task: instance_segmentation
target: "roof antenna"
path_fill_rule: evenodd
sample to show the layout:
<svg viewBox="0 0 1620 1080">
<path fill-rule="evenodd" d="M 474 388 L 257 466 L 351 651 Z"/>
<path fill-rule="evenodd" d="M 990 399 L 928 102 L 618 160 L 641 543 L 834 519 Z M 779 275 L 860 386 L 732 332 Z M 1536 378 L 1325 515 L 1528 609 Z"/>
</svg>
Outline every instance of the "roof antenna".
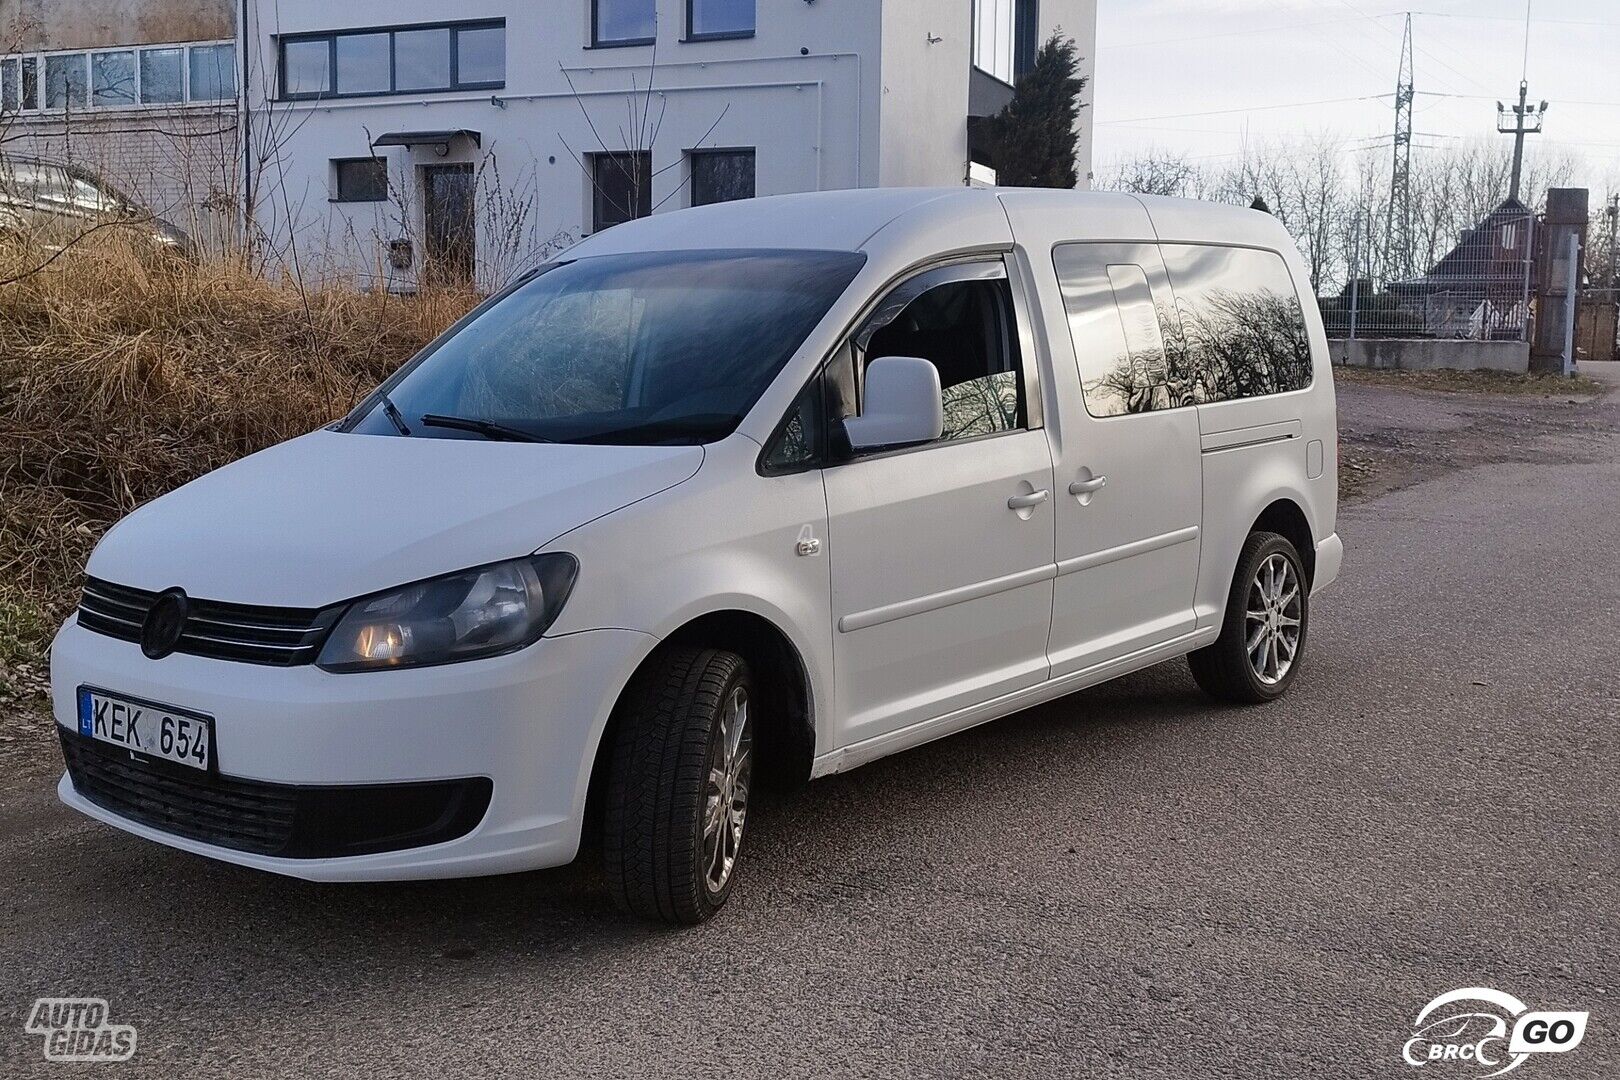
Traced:
<svg viewBox="0 0 1620 1080">
<path fill-rule="evenodd" d="M 1269 206 L 1261 196 L 1256 196 L 1251 204 L 1250 209 L 1263 213 L 1270 214 Z"/>
</svg>

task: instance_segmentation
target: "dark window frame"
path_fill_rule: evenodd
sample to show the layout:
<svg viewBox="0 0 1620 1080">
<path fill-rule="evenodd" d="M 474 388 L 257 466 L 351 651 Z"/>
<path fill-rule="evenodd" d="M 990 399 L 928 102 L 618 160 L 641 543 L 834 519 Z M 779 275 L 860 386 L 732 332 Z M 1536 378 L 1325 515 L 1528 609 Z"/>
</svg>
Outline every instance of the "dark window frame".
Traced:
<svg viewBox="0 0 1620 1080">
<path fill-rule="evenodd" d="M 604 38 L 599 35 L 600 19 L 600 0 L 591 0 L 590 44 L 586 48 L 597 49 L 640 47 L 650 46 L 656 43 L 656 0 L 648 0 L 653 5 L 655 32 L 654 36 L 637 38 Z"/>
<path fill-rule="evenodd" d="M 652 212 L 651 187 L 653 172 L 652 154 L 650 150 L 626 150 L 589 153 L 587 159 L 590 169 L 588 176 L 591 192 L 592 235 L 618 225 L 649 216 Z M 623 219 L 603 224 L 604 193 L 596 171 L 602 163 L 621 158 L 639 158 L 645 161 L 646 166 L 644 182 L 638 195 L 638 206 L 631 209 L 631 213 Z M 636 213 L 641 207 L 641 203 L 646 203 L 647 213 Z"/>
<path fill-rule="evenodd" d="M 725 202 L 744 200 L 739 199 L 699 202 L 697 196 L 697 160 L 703 157 L 746 154 L 753 158 L 756 168 L 754 180 L 754 193 L 743 198 L 757 198 L 757 146 L 733 146 L 731 147 L 705 147 L 686 150 L 689 159 L 690 181 L 689 201 L 691 206 L 715 205 Z"/>
<path fill-rule="evenodd" d="M 694 17 L 695 6 L 703 0 L 686 0 L 685 36 L 681 39 L 683 43 L 748 39 L 757 36 L 758 8 L 756 0 L 754 26 L 747 30 L 700 33 L 695 30 Z"/>
<path fill-rule="evenodd" d="M 329 201 L 339 203 L 368 203 L 387 202 L 389 198 L 389 179 L 387 159 L 375 155 L 331 159 L 334 172 L 333 195 Z M 345 196 L 343 189 L 343 165 L 373 164 L 381 168 L 383 176 L 383 186 L 382 195 L 375 197 Z"/>
<path fill-rule="evenodd" d="M 276 44 L 278 101 L 304 101 L 421 95 L 467 91 L 504 89 L 507 81 L 460 81 L 460 35 L 462 31 L 499 29 L 505 32 L 507 24 L 504 18 L 346 28 L 342 30 L 279 35 Z M 450 31 L 450 53 L 449 84 L 441 87 L 398 89 L 398 65 L 394 36 L 401 32 L 442 29 Z M 376 35 L 385 32 L 389 38 L 389 90 L 338 93 L 337 40 L 342 37 Z M 325 91 L 294 93 L 288 91 L 287 80 L 286 49 L 289 43 L 322 42 L 327 44 L 330 88 Z"/>
</svg>

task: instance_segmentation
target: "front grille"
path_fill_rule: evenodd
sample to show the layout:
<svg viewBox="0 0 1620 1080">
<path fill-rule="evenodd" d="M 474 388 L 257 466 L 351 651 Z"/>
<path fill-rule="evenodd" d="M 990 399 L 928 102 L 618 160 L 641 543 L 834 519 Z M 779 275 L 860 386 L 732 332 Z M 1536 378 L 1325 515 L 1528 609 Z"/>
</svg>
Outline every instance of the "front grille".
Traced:
<svg viewBox="0 0 1620 1080">
<path fill-rule="evenodd" d="M 65 758 L 74 789 L 84 798 L 118 816 L 178 836 L 237 851 L 290 858 L 338 857 L 398 850 L 445 842 L 466 835 L 482 820 L 492 796 L 492 782 L 485 777 L 395 784 L 341 786 L 280 784 L 236 778 L 136 756 L 125 749 L 59 728 Z"/>
<path fill-rule="evenodd" d="M 341 607 L 311 609 L 253 606 L 189 598 L 189 613 L 176 652 L 193 655 L 272 666 L 291 666 L 314 662 L 327 634 L 341 613 Z M 138 642 L 148 613 L 160 594 L 88 577 L 78 611 L 79 624 L 89 630 L 131 642 Z"/>
</svg>

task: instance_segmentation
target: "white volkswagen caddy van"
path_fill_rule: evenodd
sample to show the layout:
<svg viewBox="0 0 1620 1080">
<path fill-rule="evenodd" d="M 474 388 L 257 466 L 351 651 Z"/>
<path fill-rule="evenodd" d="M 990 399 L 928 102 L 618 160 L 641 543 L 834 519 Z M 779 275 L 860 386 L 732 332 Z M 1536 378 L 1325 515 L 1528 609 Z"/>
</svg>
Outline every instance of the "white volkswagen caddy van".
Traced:
<svg viewBox="0 0 1620 1080">
<path fill-rule="evenodd" d="M 1312 597 L 1337 575 L 1335 401 L 1324 336 L 1301 263 L 1283 228 L 1258 211 L 1115 194 L 961 189 L 852 191 L 767 198 L 659 215 L 599 233 L 501 292 L 451 328 L 339 423 L 246 458 L 144 506 L 110 531 L 90 558 L 81 606 L 52 647 L 55 712 L 67 767 L 58 792 L 70 807 L 149 839 L 243 865 L 322 881 L 498 874 L 566 863 L 593 843 L 618 903 L 648 917 L 689 924 L 713 914 L 733 887 L 755 790 L 838 772 L 1145 666 L 1187 654 L 1198 683 L 1222 700 L 1261 703 L 1281 696 L 1301 672 Z"/>
</svg>

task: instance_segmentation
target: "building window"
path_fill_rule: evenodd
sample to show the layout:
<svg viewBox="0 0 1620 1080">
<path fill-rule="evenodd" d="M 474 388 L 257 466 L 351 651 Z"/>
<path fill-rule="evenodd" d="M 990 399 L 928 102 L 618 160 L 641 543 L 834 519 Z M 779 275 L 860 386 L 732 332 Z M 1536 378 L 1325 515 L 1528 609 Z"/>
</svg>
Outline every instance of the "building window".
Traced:
<svg viewBox="0 0 1620 1080">
<path fill-rule="evenodd" d="M 691 164 L 692 205 L 697 206 L 753 198 L 755 194 L 755 149 L 697 150 L 690 152 Z"/>
<path fill-rule="evenodd" d="M 647 151 L 591 154 L 591 176 L 593 184 L 593 231 L 599 231 L 632 219 L 648 216 L 651 211 L 651 154 Z"/>
<path fill-rule="evenodd" d="M 378 157 L 338 159 L 333 160 L 336 177 L 336 202 L 373 202 L 386 201 L 388 197 L 388 173 L 386 160 Z"/>
<path fill-rule="evenodd" d="M 9 112 L 130 108 L 140 105 L 167 105 L 232 99 L 235 95 L 235 47 L 231 42 L 81 52 L 30 54 L 0 58 L 0 109 Z"/>
<path fill-rule="evenodd" d="M 180 48 L 142 49 L 140 56 L 139 71 L 140 99 L 143 104 L 174 104 L 184 101 L 184 50 Z"/>
<path fill-rule="evenodd" d="M 499 89 L 505 85 L 505 21 L 411 27 L 394 30 L 370 29 L 282 38 L 280 46 L 281 96 L 285 99 L 299 99 L 467 89 Z"/>
<path fill-rule="evenodd" d="M 91 55 L 91 96 L 94 106 L 128 106 L 136 103 L 136 77 L 135 54 L 131 49 L 111 52 L 96 53 Z"/>
<path fill-rule="evenodd" d="M 1032 68 L 1038 45 L 1038 0 L 973 0 L 972 11 L 973 31 L 972 54 L 974 67 L 1010 85 Z"/>
<path fill-rule="evenodd" d="M 452 36 L 449 28 L 440 27 L 420 30 L 399 31 L 394 36 L 395 89 L 399 91 L 440 89 L 451 85 L 451 70 Z"/>
<path fill-rule="evenodd" d="M 189 100 L 196 102 L 217 101 L 234 98 L 235 70 L 234 44 L 221 44 L 210 46 L 194 47 L 189 50 Z"/>
<path fill-rule="evenodd" d="M 755 0 L 687 0 L 687 40 L 751 37 L 755 32 Z"/>
<path fill-rule="evenodd" d="M 388 33 L 343 35 L 335 39 L 336 63 L 336 92 L 341 95 L 386 93 L 392 89 L 390 38 Z"/>
<path fill-rule="evenodd" d="M 45 56 L 45 108 L 50 109 L 84 109 L 87 105 L 87 55 L 83 53 L 53 54 Z"/>
<path fill-rule="evenodd" d="M 656 36 L 656 0 L 592 0 L 592 47 L 643 45 L 652 44 Z"/>
</svg>

